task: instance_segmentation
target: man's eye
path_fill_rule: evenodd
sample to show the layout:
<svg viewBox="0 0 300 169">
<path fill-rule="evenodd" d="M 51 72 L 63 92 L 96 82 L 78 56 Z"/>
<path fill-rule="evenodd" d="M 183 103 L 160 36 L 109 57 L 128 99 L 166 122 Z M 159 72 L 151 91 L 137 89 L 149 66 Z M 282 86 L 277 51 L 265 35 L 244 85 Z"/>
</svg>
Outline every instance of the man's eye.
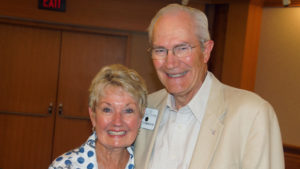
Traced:
<svg viewBox="0 0 300 169">
<path fill-rule="evenodd" d="M 111 109 L 106 107 L 101 110 L 104 112 L 111 112 Z"/>
<path fill-rule="evenodd" d="M 188 50 L 189 46 L 183 45 L 185 46 L 180 46 L 176 47 L 175 51 L 176 50 L 179 51 L 183 51 Z"/>
<path fill-rule="evenodd" d="M 166 49 L 160 48 L 156 48 L 158 49 L 154 49 L 154 52 L 157 54 L 165 53 Z"/>
<path fill-rule="evenodd" d="M 129 113 L 133 113 L 135 111 L 131 108 L 128 108 L 124 110 L 126 111 L 124 112 Z"/>
</svg>

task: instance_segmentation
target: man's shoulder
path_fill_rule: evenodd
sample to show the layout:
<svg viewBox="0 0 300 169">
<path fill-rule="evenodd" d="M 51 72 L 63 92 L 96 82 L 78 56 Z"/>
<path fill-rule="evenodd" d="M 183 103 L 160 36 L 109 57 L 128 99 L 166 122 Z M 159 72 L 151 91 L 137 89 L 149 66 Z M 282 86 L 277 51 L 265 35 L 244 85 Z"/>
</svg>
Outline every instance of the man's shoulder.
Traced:
<svg viewBox="0 0 300 169">
<path fill-rule="evenodd" d="M 165 90 L 167 89 L 162 89 L 160 90 L 159 90 L 148 95 L 148 105 L 156 105 L 162 102 L 167 98 L 168 94 L 169 93 Z"/>
<path fill-rule="evenodd" d="M 274 111 L 272 105 L 266 100 L 257 94 L 251 91 L 246 90 L 229 86 L 225 85 L 224 86 L 224 97 L 228 110 L 239 110 L 234 113 L 236 113 L 240 114 L 242 111 L 242 114 L 246 114 L 255 116 L 259 114 L 263 114 L 267 116 L 274 116 Z"/>
<path fill-rule="evenodd" d="M 248 103 L 251 102 L 257 102 L 255 103 L 268 102 L 265 100 L 260 96 L 256 93 L 247 90 L 234 87 L 226 85 L 224 85 L 224 90 L 225 98 L 230 99 L 234 99 L 236 102 L 237 100 L 244 101 L 244 100 L 248 102 Z"/>
<path fill-rule="evenodd" d="M 163 95 L 167 95 L 168 94 L 166 90 L 167 89 L 161 89 L 159 90 L 154 92 L 148 95 L 148 98 L 152 98 L 157 97 Z"/>
<path fill-rule="evenodd" d="M 245 102 L 249 103 L 250 102 L 257 103 L 266 102 L 264 99 L 254 92 L 239 88 L 228 85 L 221 82 L 216 78 L 213 75 L 213 83 L 211 91 L 212 92 L 214 93 L 214 96 L 219 96 L 224 97 L 226 103 L 234 102 L 238 103 Z M 220 95 L 216 95 L 215 92 L 219 92 L 222 94 Z"/>
</svg>

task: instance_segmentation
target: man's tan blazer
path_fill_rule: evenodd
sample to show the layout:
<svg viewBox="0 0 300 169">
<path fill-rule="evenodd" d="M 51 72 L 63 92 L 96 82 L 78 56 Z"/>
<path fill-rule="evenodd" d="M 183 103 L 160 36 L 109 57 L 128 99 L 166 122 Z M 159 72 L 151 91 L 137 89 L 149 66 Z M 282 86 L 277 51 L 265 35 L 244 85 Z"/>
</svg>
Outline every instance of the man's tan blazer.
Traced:
<svg viewBox="0 0 300 169">
<path fill-rule="evenodd" d="M 198 137 L 190 164 L 189 169 L 284 169 L 283 151 L 280 131 L 276 115 L 270 104 L 255 94 L 244 90 L 238 89 L 222 84 L 213 76 L 212 84 L 206 110 L 199 133 L 195 133 Z M 168 93 L 163 89 L 148 96 L 148 107 L 158 109 L 159 113 L 156 122 L 155 128 L 152 130 L 141 128 L 135 143 L 135 159 L 136 169 L 147 169 L 155 142 L 155 140 L 165 107 Z"/>
</svg>

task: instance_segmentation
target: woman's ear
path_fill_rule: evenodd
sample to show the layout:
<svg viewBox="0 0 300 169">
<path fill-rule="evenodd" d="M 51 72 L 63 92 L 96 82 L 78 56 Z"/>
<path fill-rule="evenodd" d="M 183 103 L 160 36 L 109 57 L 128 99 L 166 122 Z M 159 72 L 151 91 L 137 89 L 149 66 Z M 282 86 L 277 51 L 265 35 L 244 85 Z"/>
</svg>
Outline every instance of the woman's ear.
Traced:
<svg viewBox="0 0 300 169">
<path fill-rule="evenodd" d="M 96 125 L 96 113 L 90 108 L 88 108 L 89 112 L 89 114 L 93 127 L 97 126 Z"/>
</svg>

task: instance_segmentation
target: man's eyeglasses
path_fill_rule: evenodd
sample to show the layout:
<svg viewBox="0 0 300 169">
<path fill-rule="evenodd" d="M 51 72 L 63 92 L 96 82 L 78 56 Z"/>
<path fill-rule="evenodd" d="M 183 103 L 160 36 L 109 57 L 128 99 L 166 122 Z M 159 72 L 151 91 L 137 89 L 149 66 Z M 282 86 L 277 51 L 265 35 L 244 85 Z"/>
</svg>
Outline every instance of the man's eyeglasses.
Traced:
<svg viewBox="0 0 300 169">
<path fill-rule="evenodd" d="M 168 54 L 169 50 L 172 50 L 173 53 L 176 57 L 181 58 L 186 57 L 190 55 L 193 48 L 198 47 L 196 46 L 192 46 L 188 44 L 179 44 L 181 45 L 177 45 L 171 49 L 167 49 L 163 47 L 157 47 L 149 48 L 148 51 L 151 52 L 152 56 L 152 59 L 165 59 Z"/>
</svg>

